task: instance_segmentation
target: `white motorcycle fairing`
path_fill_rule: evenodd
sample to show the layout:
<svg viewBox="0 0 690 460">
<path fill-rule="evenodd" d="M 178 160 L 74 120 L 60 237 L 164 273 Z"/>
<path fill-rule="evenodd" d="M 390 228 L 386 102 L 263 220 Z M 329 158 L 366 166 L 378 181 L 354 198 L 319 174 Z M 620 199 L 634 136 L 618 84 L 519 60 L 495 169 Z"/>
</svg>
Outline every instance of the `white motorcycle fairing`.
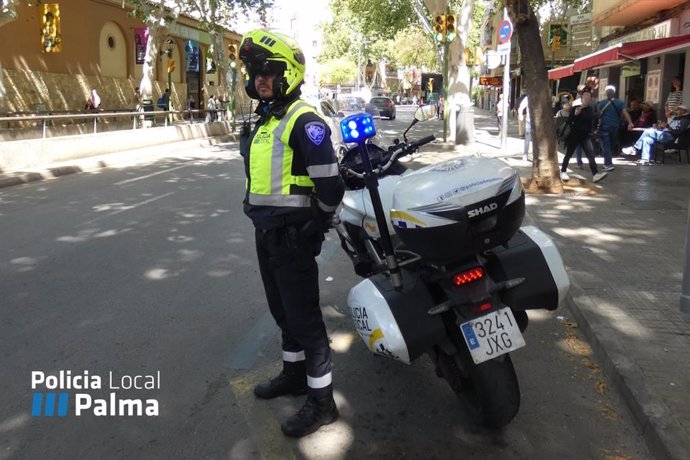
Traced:
<svg viewBox="0 0 690 460">
<path fill-rule="evenodd" d="M 339 215 L 341 221 L 363 228 L 369 237 L 379 239 L 380 235 L 369 191 L 365 188 L 357 190 L 350 190 L 346 191 L 342 201 L 341 209 Z M 384 210 L 387 216 L 389 216 L 393 200 L 393 194 L 401 178 L 412 172 L 407 171 L 402 175 L 390 176 L 386 176 L 379 179 L 379 192 Z M 389 233 L 392 235 L 395 231 L 390 219 L 387 219 Z"/>
</svg>

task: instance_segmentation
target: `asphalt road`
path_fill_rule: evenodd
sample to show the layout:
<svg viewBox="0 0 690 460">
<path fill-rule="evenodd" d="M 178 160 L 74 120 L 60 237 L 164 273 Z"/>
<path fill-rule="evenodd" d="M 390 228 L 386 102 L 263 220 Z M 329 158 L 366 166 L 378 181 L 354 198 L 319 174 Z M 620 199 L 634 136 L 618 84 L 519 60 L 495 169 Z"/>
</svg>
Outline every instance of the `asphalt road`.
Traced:
<svg viewBox="0 0 690 460">
<path fill-rule="evenodd" d="M 342 314 L 348 289 L 358 281 L 331 231 L 319 259 L 323 309 L 334 352 L 336 397 L 342 414 L 338 422 L 302 440 L 286 439 L 280 432 L 279 423 L 299 407 L 303 398 L 256 401 L 250 392 L 253 384 L 276 373 L 280 365 L 279 333 L 267 311 L 255 258 L 251 225 L 240 210 L 245 176 L 235 143 L 191 150 L 182 155 L 116 169 L 106 169 L 0 191 L 0 388 L 0 458 L 230 458 L 234 459 L 455 458 L 510 459 L 555 458 L 578 459 L 651 458 L 618 395 L 606 381 L 566 308 L 553 312 L 531 312 L 526 347 L 512 354 L 522 389 L 522 408 L 514 421 L 498 434 L 479 431 L 464 417 L 449 387 L 435 375 L 426 357 L 408 366 L 371 355 L 355 334 L 350 319 Z M 70 394 L 67 416 L 46 416 L 46 405 L 35 405 L 36 393 L 47 399 L 50 392 Z M 396 121 L 380 120 L 379 131 L 387 134 L 400 133 L 411 119 L 411 111 L 401 108 Z M 87 379 L 91 389 L 48 388 L 40 377 L 61 374 L 78 385 Z M 150 416 L 95 415 L 117 413 L 122 399 L 141 400 L 142 413 L 158 413 Z M 439 120 L 415 127 L 414 138 L 440 129 Z M 80 401 L 81 415 L 75 415 L 77 394 L 87 394 Z M 135 382 L 144 389 L 123 389 Z"/>
</svg>

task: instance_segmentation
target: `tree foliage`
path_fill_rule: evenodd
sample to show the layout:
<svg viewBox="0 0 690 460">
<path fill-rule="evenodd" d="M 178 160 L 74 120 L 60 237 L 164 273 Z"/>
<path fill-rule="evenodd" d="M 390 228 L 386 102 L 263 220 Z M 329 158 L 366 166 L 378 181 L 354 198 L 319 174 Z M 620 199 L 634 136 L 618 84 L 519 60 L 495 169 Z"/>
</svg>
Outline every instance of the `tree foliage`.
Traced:
<svg viewBox="0 0 690 460">
<path fill-rule="evenodd" d="M 140 86 L 142 97 L 147 98 L 151 97 L 152 83 L 158 51 L 170 28 L 182 13 L 198 20 L 203 28 L 208 31 L 212 38 L 213 59 L 220 68 L 220 82 L 227 90 L 227 85 L 223 85 L 229 64 L 223 45 L 223 30 L 229 28 L 240 13 L 252 12 L 261 18 L 265 18 L 267 8 L 273 5 L 274 0 L 174 0 L 155 2 L 147 0 L 123 0 L 132 8 L 130 15 L 142 21 L 149 30 L 149 38 L 143 68 L 143 76 Z"/>
<path fill-rule="evenodd" d="M 324 36 L 324 45 L 322 53 L 319 57 L 320 63 L 333 58 L 346 57 L 356 63 L 360 52 L 365 62 L 369 59 L 376 61 L 383 59 L 389 60 L 393 59 L 391 42 L 400 31 L 414 24 L 419 25 L 418 21 L 412 9 L 412 0 L 371 1 L 367 0 L 330 0 L 329 4 L 333 18 L 330 22 L 322 24 L 322 29 Z"/>
<path fill-rule="evenodd" d="M 397 32 L 394 39 L 390 41 L 392 47 L 391 51 L 392 61 L 401 66 L 407 67 L 414 66 L 423 66 L 430 70 L 439 71 L 439 65 L 438 54 L 436 50 L 436 44 L 431 36 L 416 26 L 410 26 Z"/>
<path fill-rule="evenodd" d="M 318 80 L 321 85 L 331 85 L 351 83 L 355 81 L 357 77 L 356 72 L 356 64 L 346 58 L 330 59 L 322 64 L 319 71 Z"/>
</svg>

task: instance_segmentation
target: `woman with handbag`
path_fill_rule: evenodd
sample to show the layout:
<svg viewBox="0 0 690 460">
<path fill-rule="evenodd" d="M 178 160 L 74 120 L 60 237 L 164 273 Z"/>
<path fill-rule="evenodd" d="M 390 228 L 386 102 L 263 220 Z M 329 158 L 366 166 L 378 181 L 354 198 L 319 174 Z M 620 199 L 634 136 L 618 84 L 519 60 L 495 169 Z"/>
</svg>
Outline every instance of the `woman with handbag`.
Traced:
<svg viewBox="0 0 690 460">
<path fill-rule="evenodd" d="M 567 172 L 569 162 L 577 147 L 580 146 L 587 157 L 593 177 L 593 182 L 597 182 L 605 178 L 607 174 L 605 171 L 599 172 L 595 160 L 593 142 L 593 123 L 595 119 L 594 110 L 591 103 L 591 92 L 583 92 L 581 96 L 581 104 L 573 107 L 566 122 L 566 128 L 567 133 L 563 133 L 566 145 L 566 153 L 562 163 L 560 176 L 562 181 L 568 181 L 569 179 Z"/>
</svg>

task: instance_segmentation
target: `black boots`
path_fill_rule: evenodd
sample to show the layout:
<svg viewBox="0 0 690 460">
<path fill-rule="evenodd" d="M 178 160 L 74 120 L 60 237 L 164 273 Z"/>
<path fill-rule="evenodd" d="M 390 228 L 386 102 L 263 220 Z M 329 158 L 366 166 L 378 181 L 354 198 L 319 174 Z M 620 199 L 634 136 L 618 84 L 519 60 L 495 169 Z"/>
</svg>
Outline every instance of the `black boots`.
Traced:
<svg viewBox="0 0 690 460">
<path fill-rule="evenodd" d="M 337 420 L 339 413 L 332 395 L 332 390 L 330 386 L 324 392 L 321 388 L 321 394 L 326 393 L 326 396 L 319 396 L 309 395 L 304 405 L 297 413 L 286 420 L 281 426 L 283 434 L 293 437 L 301 437 L 317 431 L 322 426 L 332 423 Z M 258 398 L 269 399 L 287 395 L 299 396 L 307 393 L 307 381 L 306 374 L 301 373 L 295 374 L 288 374 L 281 372 L 277 377 L 254 387 L 254 393 Z"/>
<path fill-rule="evenodd" d="M 258 397 L 264 399 L 270 399 L 289 394 L 295 396 L 306 394 L 307 390 L 307 383 L 306 374 L 302 374 L 292 375 L 282 372 L 275 378 L 270 380 L 270 381 L 259 384 L 254 387 L 254 394 Z"/>
<path fill-rule="evenodd" d="M 330 424 L 337 420 L 339 413 L 334 400 L 332 394 L 322 397 L 309 396 L 304 405 L 297 413 L 286 420 L 280 427 L 285 435 L 293 437 L 302 437 L 317 431 L 321 426 Z"/>
</svg>

